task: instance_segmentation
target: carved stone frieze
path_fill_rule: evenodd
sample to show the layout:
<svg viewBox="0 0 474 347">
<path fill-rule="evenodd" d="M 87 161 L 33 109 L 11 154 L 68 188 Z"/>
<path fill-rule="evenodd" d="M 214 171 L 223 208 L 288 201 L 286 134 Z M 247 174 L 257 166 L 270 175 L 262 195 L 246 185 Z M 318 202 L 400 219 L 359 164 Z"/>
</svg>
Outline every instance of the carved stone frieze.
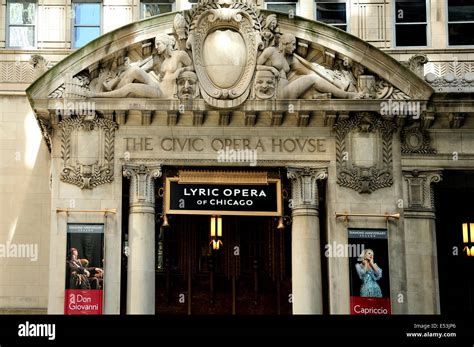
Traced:
<svg viewBox="0 0 474 347">
<path fill-rule="evenodd" d="M 48 94 L 50 98 L 148 98 L 172 100 L 190 100 L 203 98 L 211 107 L 231 109 L 249 100 L 318 99 L 391 99 L 406 100 L 410 97 L 379 76 L 360 64 L 328 47 L 324 47 L 280 30 L 277 14 L 263 16 L 252 0 L 200 0 L 193 9 L 176 14 L 172 23 L 173 33 L 156 33 L 156 37 L 147 39 L 109 54 L 73 76 L 64 76 L 65 82 Z"/>
<path fill-rule="evenodd" d="M 436 92 L 445 93 L 449 92 L 458 93 L 474 92 L 474 63 L 471 61 L 459 61 L 456 59 L 448 61 L 435 61 L 427 63 L 424 67 L 424 79 L 433 87 Z"/>
<path fill-rule="evenodd" d="M 337 184 L 357 191 L 360 193 L 370 193 L 379 189 L 392 186 L 393 182 L 393 164 L 392 141 L 393 134 L 397 127 L 393 121 L 383 119 L 379 116 L 366 112 L 360 112 L 347 119 L 339 120 L 334 127 L 336 138 L 336 152 Z"/>
<path fill-rule="evenodd" d="M 454 73 L 448 73 L 443 76 L 437 76 L 433 73 L 429 73 L 425 76 L 425 80 L 433 87 L 436 92 L 452 92 L 456 93 L 465 92 L 474 92 L 474 72 L 469 72 L 464 75 L 458 78 Z"/>
<path fill-rule="evenodd" d="M 96 115 L 82 115 L 80 116 L 73 116 L 64 118 L 59 124 L 59 128 L 61 131 L 61 156 L 63 160 L 63 166 L 60 177 L 61 181 L 79 186 L 82 189 L 91 189 L 105 183 L 109 183 L 113 181 L 114 173 L 114 146 L 115 130 L 119 127 L 116 123 L 109 119 L 102 118 Z"/>
</svg>

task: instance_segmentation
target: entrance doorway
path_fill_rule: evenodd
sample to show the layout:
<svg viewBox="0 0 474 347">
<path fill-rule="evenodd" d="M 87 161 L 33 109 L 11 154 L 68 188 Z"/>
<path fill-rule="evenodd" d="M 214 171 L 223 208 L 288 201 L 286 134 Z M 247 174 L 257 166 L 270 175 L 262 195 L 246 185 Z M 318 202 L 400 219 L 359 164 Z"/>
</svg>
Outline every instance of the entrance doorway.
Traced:
<svg viewBox="0 0 474 347">
<path fill-rule="evenodd" d="M 277 229 L 278 218 L 260 217 L 222 216 L 222 245 L 219 250 L 213 250 L 210 244 L 210 216 L 177 215 L 169 217 L 170 227 L 160 228 L 157 235 L 156 314 L 291 314 L 291 228 Z"/>
<path fill-rule="evenodd" d="M 472 197 L 474 193 L 474 172 L 464 171 L 444 170 L 443 175 L 443 180 L 439 183 L 434 184 L 436 208 L 436 228 L 438 259 L 438 268 L 441 314 L 449 314 L 474 313 L 474 255 L 468 256 L 465 247 L 474 248 L 474 241 L 468 236 L 468 242 L 464 244 L 463 224 L 467 224 L 467 229 L 474 220 L 474 209 L 472 203 Z"/>
</svg>

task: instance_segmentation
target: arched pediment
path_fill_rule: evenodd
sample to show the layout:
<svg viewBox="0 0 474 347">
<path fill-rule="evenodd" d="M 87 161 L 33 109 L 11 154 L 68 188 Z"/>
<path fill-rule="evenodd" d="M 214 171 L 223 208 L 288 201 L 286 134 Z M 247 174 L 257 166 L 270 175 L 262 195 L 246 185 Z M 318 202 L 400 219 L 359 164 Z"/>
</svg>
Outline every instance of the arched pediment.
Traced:
<svg viewBox="0 0 474 347">
<path fill-rule="evenodd" d="M 308 62 L 318 64 L 330 69 L 334 69 L 334 63 L 341 57 L 349 58 L 355 64 L 360 64 L 365 70 L 364 74 L 376 76 L 407 95 L 411 99 L 428 100 L 433 92 L 432 88 L 410 70 L 382 51 L 354 36 L 325 24 L 298 17 L 292 18 L 277 13 L 278 33 L 294 35 L 297 39 L 296 53 Z M 215 62 L 210 60 L 208 66 L 203 67 L 207 62 L 202 59 L 225 59 L 224 49 L 229 48 L 236 59 L 241 55 L 244 67 L 256 64 L 256 58 L 251 54 L 262 55 L 262 48 L 271 45 L 265 36 L 274 34 L 266 26 L 271 12 L 254 10 L 252 2 L 240 1 L 234 8 L 235 15 L 247 14 L 238 20 L 225 18 L 224 11 L 218 12 L 227 5 L 213 6 L 216 2 L 202 1 L 200 14 L 198 9 L 185 14 L 183 30 L 188 31 L 179 35 L 198 36 L 191 48 L 189 41 L 187 52 L 194 61 L 196 71 L 199 77 L 206 78 L 199 68 L 210 70 Z M 187 49 L 179 46 L 180 42 L 176 32 L 177 13 L 170 13 L 129 24 L 96 39 L 61 61 L 35 81 L 27 90 L 29 96 L 32 100 L 47 98 L 65 83 L 67 79 L 86 71 L 93 74 L 99 65 L 121 56 L 127 56 L 132 60 L 141 60 L 152 54 L 155 37 L 160 34 L 174 35 L 178 42 L 178 49 Z M 227 39 L 235 42 L 237 37 L 242 36 L 244 42 L 240 42 L 240 47 L 221 47 L 219 41 L 226 40 L 224 31 L 215 28 L 222 28 L 224 23 L 228 23 L 228 31 L 235 31 L 238 35 Z M 215 85 L 205 92 L 216 93 L 221 81 L 212 81 L 212 72 L 209 80 L 204 83 Z M 251 73 L 255 71 L 250 68 L 243 83 L 250 83 Z M 217 80 L 219 79 L 219 74 L 227 70 L 214 66 Z M 217 15 L 216 20 L 209 17 L 212 11 Z M 209 54 L 209 50 L 214 50 L 217 56 Z M 195 54 L 203 48 L 202 54 Z"/>
<path fill-rule="evenodd" d="M 150 111 L 177 109 L 184 99 L 195 103 L 194 109 L 236 109 L 262 111 L 269 108 L 273 111 L 288 107 L 288 100 L 298 100 L 298 110 L 314 110 L 315 101 L 329 110 L 360 111 L 380 111 L 382 99 L 416 100 L 425 105 L 433 92 L 432 88 L 413 72 L 382 51 L 354 36 L 328 25 L 298 17 L 289 18 L 281 14 L 257 10 L 252 0 L 222 1 L 201 0 L 197 7 L 192 10 L 153 17 L 127 25 L 100 37 L 79 49 L 47 71 L 26 90 L 36 115 L 48 124 L 51 112 L 58 114 L 57 100 L 93 99 L 97 110 L 115 111 L 109 100 L 117 100 L 118 109 L 127 110 L 131 102 L 138 106 L 147 104 Z M 147 103 L 137 103 L 137 99 L 147 99 Z"/>
</svg>

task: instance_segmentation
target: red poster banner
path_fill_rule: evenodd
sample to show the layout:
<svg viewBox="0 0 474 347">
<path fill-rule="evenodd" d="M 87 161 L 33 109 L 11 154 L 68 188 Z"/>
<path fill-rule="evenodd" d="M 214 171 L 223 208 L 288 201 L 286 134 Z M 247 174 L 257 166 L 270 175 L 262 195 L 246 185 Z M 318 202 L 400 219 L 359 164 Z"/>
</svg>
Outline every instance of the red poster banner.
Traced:
<svg viewBox="0 0 474 347">
<path fill-rule="evenodd" d="M 88 314 L 99 315 L 103 313 L 103 284 L 104 272 L 103 268 L 104 258 L 104 224 L 85 224 L 69 223 L 67 231 L 67 244 L 66 275 L 64 309 L 64 313 L 73 315 Z"/>
<path fill-rule="evenodd" d="M 98 315 L 102 314 L 103 298 L 103 290 L 88 290 L 66 289 L 65 294 L 65 305 L 64 310 L 65 314 L 75 315 L 79 315 L 83 314 L 88 315 Z"/>
<path fill-rule="evenodd" d="M 351 296 L 350 301 L 351 311 L 351 315 L 391 315 L 391 307 L 390 298 L 372 298 L 356 296 Z"/>
</svg>

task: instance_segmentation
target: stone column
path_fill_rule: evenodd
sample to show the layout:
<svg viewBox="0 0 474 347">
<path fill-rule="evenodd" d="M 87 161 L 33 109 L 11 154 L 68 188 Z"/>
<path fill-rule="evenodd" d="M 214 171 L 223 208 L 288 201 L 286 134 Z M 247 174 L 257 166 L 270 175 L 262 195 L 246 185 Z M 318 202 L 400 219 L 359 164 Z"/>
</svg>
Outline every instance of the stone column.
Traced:
<svg viewBox="0 0 474 347">
<path fill-rule="evenodd" d="M 318 197 L 317 180 L 319 180 L 327 178 L 327 169 L 304 167 L 306 168 L 288 168 L 288 177 L 292 183 L 292 287 L 293 314 L 323 314 L 322 295 L 321 268 L 320 236 L 318 206 Z"/>
<path fill-rule="evenodd" d="M 155 234 L 154 179 L 161 176 L 161 167 L 158 165 L 150 166 L 129 164 L 124 166 L 122 174 L 130 179 L 130 201 L 129 222 L 128 239 L 130 251 L 128 256 L 127 277 L 127 314 L 155 314 Z"/>
<path fill-rule="evenodd" d="M 441 170 L 411 170 L 407 169 L 403 171 L 404 181 L 404 228 L 406 237 L 405 241 L 407 277 L 407 302 L 409 314 L 440 314 L 439 290 L 437 260 L 436 234 L 434 200 L 433 190 L 431 184 L 441 181 Z"/>
</svg>

